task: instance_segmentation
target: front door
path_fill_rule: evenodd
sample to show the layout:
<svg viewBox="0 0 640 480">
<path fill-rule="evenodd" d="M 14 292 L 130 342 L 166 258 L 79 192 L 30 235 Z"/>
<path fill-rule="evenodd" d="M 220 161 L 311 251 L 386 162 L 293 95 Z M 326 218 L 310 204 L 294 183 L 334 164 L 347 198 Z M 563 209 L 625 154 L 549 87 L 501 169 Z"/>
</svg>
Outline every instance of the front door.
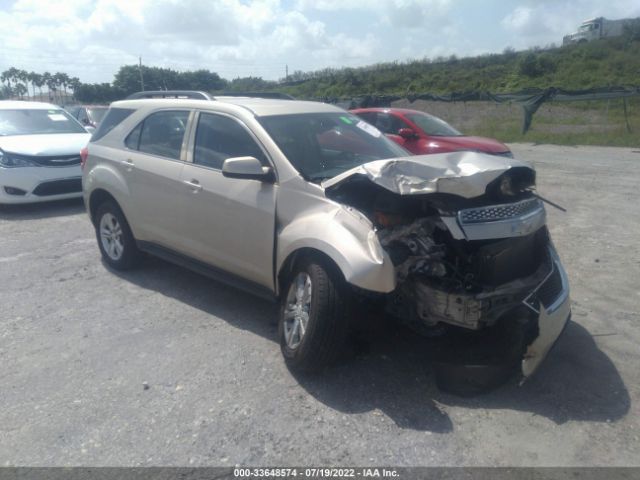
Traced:
<svg viewBox="0 0 640 480">
<path fill-rule="evenodd" d="M 193 162 L 185 164 L 181 177 L 184 189 L 188 192 L 189 200 L 184 202 L 186 209 L 184 216 L 187 224 L 181 249 L 191 256 L 239 277 L 270 289 L 274 288 L 273 268 L 276 186 L 272 183 L 255 180 L 229 178 L 222 175 L 222 163 L 228 158 L 244 156 L 256 157 L 267 166 L 268 162 L 265 154 L 247 128 L 235 118 L 219 114 L 200 113 L 196 128 Z"/>
</svg>

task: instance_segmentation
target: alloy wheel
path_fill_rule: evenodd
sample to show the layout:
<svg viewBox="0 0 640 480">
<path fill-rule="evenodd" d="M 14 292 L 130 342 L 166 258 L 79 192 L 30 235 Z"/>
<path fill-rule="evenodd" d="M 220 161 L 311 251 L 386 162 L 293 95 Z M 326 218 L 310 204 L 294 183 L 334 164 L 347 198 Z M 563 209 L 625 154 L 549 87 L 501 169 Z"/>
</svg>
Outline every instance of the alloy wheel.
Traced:
<svg viewBox="0 0 640 480">
<path fill-rule="evenodd" d="M 111 260 L 116 261 L 120 260 L 124 251 L 123 236 L 122 228 L 116 217 L 110 213 L 105 213 L 101 218 L 99 227 L 101 243 L 105 252 Z"/>
<path fill-rule="evenodd" d="M 305 272 L 300 272 L 294 279 L 289 288 L 285 305 L 284 314 L 284 335 L 287 346 L 293 350 L 299 346 L 307 330 L 310 315 L 312 292 L 312 284 L 311 277 Z"/>
</svg>

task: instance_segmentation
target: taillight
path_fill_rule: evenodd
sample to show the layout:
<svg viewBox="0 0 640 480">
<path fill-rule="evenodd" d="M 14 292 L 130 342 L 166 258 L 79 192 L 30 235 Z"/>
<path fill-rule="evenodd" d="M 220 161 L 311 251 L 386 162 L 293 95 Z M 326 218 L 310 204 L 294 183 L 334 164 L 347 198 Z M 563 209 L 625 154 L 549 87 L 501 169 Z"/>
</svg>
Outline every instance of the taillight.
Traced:
<svg viewBox="0 0 640 480">
<path fill-rule="evenodd" d="M 80 150 L 80 155 L 81 161 L 80 163 L 81 169 L 84 169 L 87 159 L 88 155 L 88 149 L 89 148 L 85 147 Z"/>
</svg>

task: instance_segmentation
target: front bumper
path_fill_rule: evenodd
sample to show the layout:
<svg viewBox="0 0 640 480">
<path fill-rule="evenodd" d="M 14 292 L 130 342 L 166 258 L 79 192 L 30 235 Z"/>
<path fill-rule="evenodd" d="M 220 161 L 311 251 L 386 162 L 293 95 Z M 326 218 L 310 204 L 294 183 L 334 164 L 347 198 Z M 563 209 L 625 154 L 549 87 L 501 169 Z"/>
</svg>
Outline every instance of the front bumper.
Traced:
<svg viewBox="0 0 640 480">
<path fill-rule="evenodd" d="M 546 307 L 542 302 L 538 302 L 538 335 L 527 348 L 521 364 L 521 371 L 525 378 L 531 376 L 538 368 L 561 334 L 569 320 L 571 314 L 568 278 L 564 269 L 561 264 L 558 256 L 554 249 L 550 247 L 554 269 L 550 276 L 557 272 L 561 285 L 560 293 Z M 531 300 L 542 287 L 544 283 L 524 302 L 528 307 L 537 311 Z"/>
<path fill-rule="evenodd" d="M 32 203 L 73 198 L 78 198 L 82 197 L 81 170 L 79 165 L 64 167 L 34 167 L 0 168 L 0 204 L 17 204 Z"/>
</svg>

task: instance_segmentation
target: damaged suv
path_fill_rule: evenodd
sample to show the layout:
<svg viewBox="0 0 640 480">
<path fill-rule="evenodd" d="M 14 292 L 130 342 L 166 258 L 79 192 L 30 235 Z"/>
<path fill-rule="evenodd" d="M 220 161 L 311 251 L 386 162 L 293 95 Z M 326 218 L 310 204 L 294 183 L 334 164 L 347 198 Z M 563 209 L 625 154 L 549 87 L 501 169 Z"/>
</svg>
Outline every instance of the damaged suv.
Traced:
<svg viewBox="0 0 640 480">
<path fill-rule="evenodd" d="M 343 345 L 357 301 L 381 302 L 388 313 L 419 332 L 431 336 L 458 329 L 500 339 L 495 345 L 517 361 L 525 378 L 535 371 L 570 317 L 568 280 L 547 231 L 544 205 L 535 192 L 535 173 L 531 166 L 515 159 L 472 152 L 411 156 L 370 124 L 339 108 L 316 102 L 243 97 L 211 97 L 201 92 L 178 92 L 174 98 L 137 98 L 114 102 L 83 156 L 83 185 L 85 201 L 105 263 L 118 270 L 133 267 L 143 250 L 280 303 L 279 334 L 283 356 L 292 368 L 305 371 L 318 370 L 336 358 Z"/>
</svg>

